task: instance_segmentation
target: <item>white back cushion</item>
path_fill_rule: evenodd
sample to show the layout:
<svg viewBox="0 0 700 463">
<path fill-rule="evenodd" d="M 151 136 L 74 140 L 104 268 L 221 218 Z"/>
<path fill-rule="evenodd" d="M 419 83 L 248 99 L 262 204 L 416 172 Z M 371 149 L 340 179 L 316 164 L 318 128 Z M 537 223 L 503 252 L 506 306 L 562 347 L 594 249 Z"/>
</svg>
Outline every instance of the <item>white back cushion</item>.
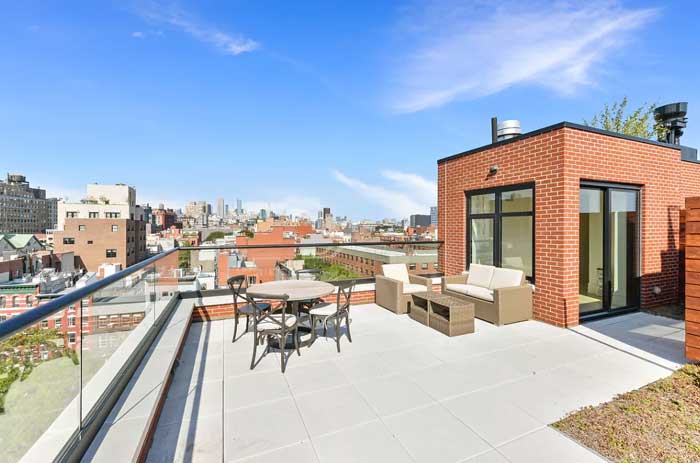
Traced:
<svg viewBox="0 0 700 463">
<path fill-rule="evenodd" d="M 388 278 L 401 281 L 405 283 L 405 284 L 409 284 L 409 277 L 406 265 L 404 264 L 383 264 L 382 267 L 383 274 Z"/>
<path fill-rule="evenodd" d="M 523 274 L 521 270 L 499 268 L 495 268 L 493 276 L 489 288 L 491 289 L 495 289 L 507 287 L 513 287 L 520 286 L 522 282 Z"/>
<path fill-rule="evenodd" d="M 469 269 L 469 273 L 468 277 L 467 284 L 479 286 L 489 288 L 493 275 L 494 271 L 494 267 L 492 266 L 477 264 L 471 264 Z"/>
</svg>

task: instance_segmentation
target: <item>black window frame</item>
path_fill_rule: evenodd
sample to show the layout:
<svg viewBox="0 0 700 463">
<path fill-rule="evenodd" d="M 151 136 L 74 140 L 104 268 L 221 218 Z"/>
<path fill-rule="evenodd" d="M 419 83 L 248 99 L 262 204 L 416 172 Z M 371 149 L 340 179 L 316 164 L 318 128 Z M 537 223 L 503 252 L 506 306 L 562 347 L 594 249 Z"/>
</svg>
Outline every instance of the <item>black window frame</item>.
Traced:
<svg viewBox="0 0 700 463">
<path fill-rule="evenodd" d="M 534 284 L 536 279 L 536 252 L 535 243 L 536 221 L 536 185 L 533 181 L 519 184 L 465 191 L 466 207 L 466 269 L 471 263 L 471 219 L 493 219 L 493 265 L 497 267 L 501 267 L 502 261 L 502 217 L 532 217 L 532 276 L 525 276 L 529 282 Z M 532 193 L 532 210 L 527 212 L 501 212 L 502 193 L 527 189 L 531 189 Z M 495 206 L 494 212 L 473 214 L 470 211 L 471 197 L 481 195 L 495 193 Z"/>
<path fill-rule="evenodd" d="M 117 258 L 117 249 L 106 249 L 105 252 L 105 258 Z M 114 255 L 109 255 L 112 254 Z"/>
</svg>

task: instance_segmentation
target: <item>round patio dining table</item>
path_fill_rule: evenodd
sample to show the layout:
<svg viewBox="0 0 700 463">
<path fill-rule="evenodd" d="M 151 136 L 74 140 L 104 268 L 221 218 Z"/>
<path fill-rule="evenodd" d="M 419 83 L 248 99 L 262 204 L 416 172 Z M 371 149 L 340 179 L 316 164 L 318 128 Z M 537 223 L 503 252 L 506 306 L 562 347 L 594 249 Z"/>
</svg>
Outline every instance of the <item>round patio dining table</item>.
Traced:
<svg viewBox="0 0 700 463">
<path fill-rule="evenodd" d="M 333 293 L 336 290 L 334 285 L 322 281 L 306 280 L 278 280 L 268 282 L 250 285 L 247 289 L 247 293 L 255 293 L 281 297 L 283 295 L 288 295 L 288 301 L 297 303 L 301 301 L 323 297 Z"/>
<path fill-rule="evenodd" d="M 291 311 L 294 315 L 299 316 L 299 303 L 303 301 L 317 299 L 334 293 L 336 289 L 334 285 L 322 281 L 306 280 L 279 280 L 250 285 L 247 289 L 247 294 L 260 294 L 272 297 L 281 297 L 286 294 L 288 297 L 288 303 L 291 307 Z M 310 333 L 313 327 L 300 325 L 298 331 L 304 333 Z M 311 340 L 311 335 L 306 339 L 300 339 L 300 345 L 304 346 L 309 344 Z M 293 338 L 286 341 L 286 348 L 293 348 Z"/>
</svg>

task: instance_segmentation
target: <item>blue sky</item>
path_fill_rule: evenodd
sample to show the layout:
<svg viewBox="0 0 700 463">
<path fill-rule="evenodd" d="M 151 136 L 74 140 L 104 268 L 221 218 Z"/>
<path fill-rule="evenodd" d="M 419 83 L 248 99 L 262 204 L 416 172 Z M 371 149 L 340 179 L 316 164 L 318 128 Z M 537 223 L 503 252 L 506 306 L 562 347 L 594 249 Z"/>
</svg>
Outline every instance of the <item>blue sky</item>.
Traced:
<svg viewBox="0 0 700 463">
<path fill-rule="evenodd" d="M 629 96 L 630 103 L 688 101 L 690 122 L 682 143 L 700 147 L 700 34 L 697 27 L 698 1 L 581 2 L 389 1 L 284 2 L 278 1 L 134 1 L 128 2 L 6 2 L 0 24 L 0 171 L 20 171 L 53 194 L 79 200 L 87 182 L 128 183 L 136 187 L 139 201 L 180 207 L 188 200 L 242 199 L 246 207 L 257 208 L 270 202 L 274 210 L 312 215 L 323 205 L 352 218 L 381 218 L 428 212 L 427 207 L 435 203 L 436 159 L 490 142 L 490 116 L 520 119 L 524 132 L 567 119 L 576 123 L 593 115 L 603 104 Z"/>
</svg>

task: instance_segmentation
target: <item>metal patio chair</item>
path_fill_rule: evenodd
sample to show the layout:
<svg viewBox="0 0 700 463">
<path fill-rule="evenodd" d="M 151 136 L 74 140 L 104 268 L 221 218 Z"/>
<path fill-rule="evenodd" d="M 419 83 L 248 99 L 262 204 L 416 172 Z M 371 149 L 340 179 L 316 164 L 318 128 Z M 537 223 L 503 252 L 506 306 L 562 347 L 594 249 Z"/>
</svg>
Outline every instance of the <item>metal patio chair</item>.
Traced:
<svg viewBox="0 0 700 463">
<path fill-rule="evenodd" d="M 257 350 L 257 345 L 267 342 L 265 353 L 269 352 L 271 348 L 271 341 L 276 340 L 279 349 L 281 353 L 281 370 L 284 374 L 286 367 L 286 342 L 288 335 L 292 335 L 294 347 L 298 355 L 300 355 L 298 334 L 298 317 L 291 313 L 291 304 L 288 303 L 288 295 L 277 296 L 258 293 L 249 293 L 247 296 L 252 305 L 256 307 L 260 304 L 255 300 L 275 300 L 280 301 L 280 307 L 276 310 L 256 310 L 253 319 L 254 346 L 250 369 L 253 370 L 256 364 Z"/>
<path fill-rule="evenodd" d="M 240 314 L 245 315 L 246 321 L 245 333 L 249 332 L 249 321 L 255 312 L 257 306 L 257 310 L 269 311 L 272 308 L 270 304 L 263 303 L 253 304 L 242 290 L 244 284 L 246 280 L 246 275 L 237 275 L 231 277 L 227 280 L 227 284 L 233 294 L 234 318 L 234 329 L 232 342 L 236 341 L 237 330 Z M 239 298 L 246 302 L 244 304 L 239 306 L 238 302 Z"/>
<path fill-rule="evenodd" d="M 327 333 L 327 325 L 330 320 L 334 325 L 337 351 L 340 352 L 341 323 L 344 318 L 345 322 L 346 331 L 349 342 L 352 342 L 350 330 L 349 316 L 351 296 L 355 281 L 341 282 L 338 285 L 336 303 L 321 303 L 311 308 L 309 312 L 311 318 L 312 338 L 312 344 L 316 339 L 316 323 L 321 320 L 324 330 L 324 337 Z"/>
</svg>

